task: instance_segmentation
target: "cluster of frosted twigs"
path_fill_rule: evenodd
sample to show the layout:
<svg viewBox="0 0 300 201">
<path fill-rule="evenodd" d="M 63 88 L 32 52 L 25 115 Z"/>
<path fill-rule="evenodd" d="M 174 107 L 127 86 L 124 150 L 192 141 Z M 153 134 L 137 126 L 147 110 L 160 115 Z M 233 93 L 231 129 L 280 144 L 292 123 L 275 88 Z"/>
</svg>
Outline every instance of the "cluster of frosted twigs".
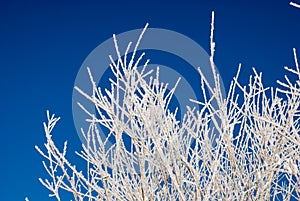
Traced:
<svg viewBox="0 0 300 201">
<path fill-rule="evenodd" d="M 128 59 L 126 55 L 132 47 L 130 42 L 122 58 L 115 36 L 115 44 L 118 61 L 111 60 L 111 70 L 114 76 L 110 89 L 100 89 L 93 80 L 92 72 L 88 71 L 93 87 L 92 95 L 75 88 L 95 105 L 95 111 L 87 111 L 83 105 L 78 104 L 89 116 L 89 131 L 82 131 L 86 141 L 83 145 L 83 149 L 79 154 L 87 163 L 87 172 L 82 172 L 66 158 L 67 143 L 61 152 L 51 139 L 51 131 L 59 119 L 47 112 L 48 122 L 44 124 L 46 135 L 45 151 L 35 147 L 48 161 L 43 163 L 51 180 L 40 179 L 41 183 L 51 191 L 51 195 L 61 200 L 61 190 L 69 191 L 75 201 L 96 200 L 199 200 L 287 200 L 300 199 L 300 144 L 299 133 L 300 73 L 296 53 L 294 49 L 295 68 L 285 68 L 298 78 L 292 82 L 287 76 L 285 82 L 279 82 L 280 88 L 265 88 L 262 83 L 262 75 L 254 71 L 247 86 L 241 86 L 238 81 L 239 67 L 237 75 L 233 80 L 226 96 L 221 93 L 220 79 L 214 65 L 213 18 L 211 33 L 211 54 L 210 61 L 214 77 L 214 83 L 209 83 L 199 68 L 201 77 L 200 90 L 203 95 L 203 101 L 191 100 L 200 107 L 188 109 L 181 122 L 176 119 L 176 112 L 168 109 L 177 84 L 170 91 L 168 85 L 159 81 L 159 69 L 153 72 L 147 70 L 148 59 L 144 64 L 140 64 L 144 55 L 137 56 L 136 51 L 144 31 L 133 48 L 133 55 Z M 105 127 L 109 132 L 106 138 L 100 137 L 101 127 Z M 130 138 L 130 143 L 124 139 L 124 134 Z M 111 138 L 116 142 L 110 146 Z"/>
</svg>

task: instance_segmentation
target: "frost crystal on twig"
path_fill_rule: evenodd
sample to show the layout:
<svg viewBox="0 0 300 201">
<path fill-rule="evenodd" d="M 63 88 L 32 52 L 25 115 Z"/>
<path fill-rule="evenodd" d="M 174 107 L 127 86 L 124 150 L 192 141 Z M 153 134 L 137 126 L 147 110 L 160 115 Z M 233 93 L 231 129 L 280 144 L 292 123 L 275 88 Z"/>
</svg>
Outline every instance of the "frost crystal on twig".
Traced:
<svg viewBox="0 0 300 201">
<path fill-rule="evenodd" d="M 300 8 L 300 5 L 296 3 L 292 2 L 290 2 L 290 5 L 296 7 L 296 8 Z"/>
</svg>

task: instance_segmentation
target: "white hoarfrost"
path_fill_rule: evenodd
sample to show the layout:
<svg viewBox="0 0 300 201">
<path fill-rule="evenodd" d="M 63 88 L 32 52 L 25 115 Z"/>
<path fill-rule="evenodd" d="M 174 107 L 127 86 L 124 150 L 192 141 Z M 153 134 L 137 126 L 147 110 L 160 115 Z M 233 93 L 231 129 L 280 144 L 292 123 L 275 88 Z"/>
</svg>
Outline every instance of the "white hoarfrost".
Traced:
<svg viewBox="0 0 300 201">
<path fill-rule="evenodd" d="M 76 87 L 76 90 L 93 103 L 96 112 L 86 110 L 84 105 L 78 104 L 90 117 L 87 121 L 90 125 L 89 130 L 82 131 L 86 141 L 82 146 L 82 151 L 78 154 L 87 164 L 87 171 L 81 171 L 66 158 L 67 143 L 64 144 L 63 150 L 58 149 L 52 139 L 52 130 L 59 118 L 47 113 L 48 122 L 43 124 L 46 136 L 45 151 L 37 147 L 38 152 L 47 159 L 43 164 L 50 178 L 39 180 L 43 185 L 51 191 L 50 195 L 61 201 L 61 191 L 69 192 L 75 201 L 88 200 L 223 200 L 287 200 L 300 198 L 300 165 L 299 113 L 300 95 L 300 73 L 295 48 L 294 50 L 295 68 L 285 68 L 288 72 L 296 75 L 297 79 L 293 81 L 287 77 L 284 82 L 278 81 L 280 88 L 267 88 L 262 85 L 262 74 L 253 70 L 254 74 L 250 76 L 248 85 L 242 86 L 238 83 L 239 67 L 237 75 L 233 79 L 226 97 L 222 97 L 220 85 L 220 76 L 215 69 L 214 58 L 215 44 L 213 40 L 214 14 L 213 12 L 210 43 L 212 48 L 210 60 L 214 78 L 214 87 L 209 83 L 199 68 L 199 72 L 202 77 L 200 85 L 204 100 L 190 100 L 199 104 L 199 108 L 189 108 L 181 123 L 176 118 L 176 111 L 169 111 L 168 106 L 176 87 L 168 91 L 168 85 L 159 81 L 159 69 L 155 72 L 146 70 L 148 62 L 141 64 L 143 54 L 137 56 L 136 51 L 143 33 L 134 48 L 132 58 L 120 57 L 117 40 L 114 35 L 116 52 L 119 56 L 117 61 L 111 60 L 111 70 L 114 76 L 109 89 L 98 88 L 93 79 L 92 72 L 88 69 L 90 80 L 93 86 L 93 92 L 88 94 Z M 99 125 L 106 127 L 109 131 L 106 139 L 101 139 Z M 123 135 L 130 136 L 130 148 L 126 147 Z M 114 138 L 116 143 L 108 148 L 109 138 Z M 130 43 L 124 55 L 126 55 L 132 44 Z"/>
<path fill-rule="evenodd" d="M 300 4 L 294 2 L 290 2 L 290 5 L 296 7 L 296 8 L 300 8 Z"/>
</svg>

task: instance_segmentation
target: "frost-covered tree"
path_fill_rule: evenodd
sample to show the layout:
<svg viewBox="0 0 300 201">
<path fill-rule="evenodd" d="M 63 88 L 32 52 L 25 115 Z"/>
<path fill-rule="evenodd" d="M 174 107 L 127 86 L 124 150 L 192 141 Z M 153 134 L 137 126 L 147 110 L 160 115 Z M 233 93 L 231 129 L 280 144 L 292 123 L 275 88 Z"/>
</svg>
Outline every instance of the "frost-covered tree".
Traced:
<svg viewBox="0 0 300 201">
<path fill-rule="evenodd" d="M 87 162 L 87 171 L 81 171 L 66 158 L 67 142 L 60 151 L 52 139 L 52 131 L 59 118 L 47 113 L 48 121 L 43 124 L 46 136 L 45 152 L 36 146 L 37 151 L 47 159 L 43 164 L 49 175 L 49 179 L 40 179 L 41 183 L 51 191 L 50 195 L 61 201 L 60 190 L 70 192 L 76 201 L 87 200 L 227 200 L 285 200 L 300 199 L 300 140 L 299 135 L 300 73 L 295 48 L 294 50 L 295 68 L 285 68 L 289 72 L 296 75 L 296 80 L 292 81 L 286 76 L 284 82 L 278 81 L 280 88 L 266 88 L 262 82 L 262 74 L 254 70 L 247 86 L 243 86 L 237 81 L 241 66 L 240 65 L 225 98 L 221 93 L 220 76 L 215 69 L 214 58 L 215 44 L 213 40 L 214 24 L 214 12 L 212 18 L 210 44 L 210 61 L 215 83 L 209 83 L 199 67 L 202 82 L 198 84 L 202 90 L 203 100 L 190 100 L 200 106 L 196 108 L 188 108 L 181 122 L 176 117 L 176 111 L 170 111 L 168 106 L 178 83 L 170 91 L 167 84 L 159 81 L 159 68 L 155 71 L 147 70 L 148 59 L 143 65 L 140 63 L 145 54 L 137 55 L 137 48 L 144 32 L 143 31 L 130 58 L 126 56 L 131 47 L 130 42 L 123 58 L 119 52 L 117 39 L 114 35 L 115 47 L 118 57 L 117 61 L 111 60 L 111 67 L 114 77 L 111 81 L 111 87 L 106 89 L 99 88 L 92 77 L 93 72 L 87 69 L 93 89 L 92 93 L 88 94 L 76 87 L 76 90 L 94 104 L 96 112 L 88 111 L 82 104 L 78 104 L 89 116 L 89 129 L 82 132 L 86 142 L 82 146 L 82 151 L 77 154 Z M 99 125 L 108 129 L 109 133 L 106 138 L 101 138 Z M 130 138 L 130 144 L 122 138 L 126 133 Z M 108 147 L 109 139 L 114 139 L 116 143 Z"/>
</svg>

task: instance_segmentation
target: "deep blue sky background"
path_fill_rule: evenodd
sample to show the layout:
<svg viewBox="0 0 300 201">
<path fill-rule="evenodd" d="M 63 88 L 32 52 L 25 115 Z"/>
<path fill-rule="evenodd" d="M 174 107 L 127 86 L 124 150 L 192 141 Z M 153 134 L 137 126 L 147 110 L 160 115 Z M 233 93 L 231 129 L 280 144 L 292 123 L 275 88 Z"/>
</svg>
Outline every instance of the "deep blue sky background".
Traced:
<svg viewBox="0 0 300 201">
<path fill-rule="evenodd" d="M 291 7 L 288 0 L 272 1 L 213 1 L 209 0 L 191 1 L 166 1 L 162 3 L 155 1 L 128 2 L 122 1 L 69 1 L 1 1 L 0 2 L 0 98 L 1 111 L 0 122 L 0 200 L 11 201 L 23 200 L 26 195 L 33 201 L 41 201 L 52 200 L 47 197 L 48 191 L 38 182 L 38 178 L 46 175 L 41 163 L 42 159 L 34 149 L 34 145 L 42 146 L 44 142 L 42 123 L 45 119 L 46 108 L 63 118 L 55 129 L 55 139 L 59 145 L 65 140 L 69 140 L 69 155 L 74 162 L 81 162 L 72 154 L 76 150 L 80 150 L 80 142 L 73 124 L 72 115 L 72 91 L 77 72 L 86 56 L 97 46 L 113 34 L 143 27 L 147 21 L 151 27 L 170 29 L 183 34 L 193 39 L 208 51 L 211 14 L 211 10 L 215 11 L 215 26 L 216 56 L 215 60 L 227 89 L 239 63 L 243 64 L 241 79 L 245 84 L 253 66 L 264 73 L 264 78 L 266 85 L 273 85 L 277 79 L 283 79 L 283 65 L 293 65 L 293 59 L 292 48 L 296 47 L 300 50 L 300 9 Z"/>
</svg>

